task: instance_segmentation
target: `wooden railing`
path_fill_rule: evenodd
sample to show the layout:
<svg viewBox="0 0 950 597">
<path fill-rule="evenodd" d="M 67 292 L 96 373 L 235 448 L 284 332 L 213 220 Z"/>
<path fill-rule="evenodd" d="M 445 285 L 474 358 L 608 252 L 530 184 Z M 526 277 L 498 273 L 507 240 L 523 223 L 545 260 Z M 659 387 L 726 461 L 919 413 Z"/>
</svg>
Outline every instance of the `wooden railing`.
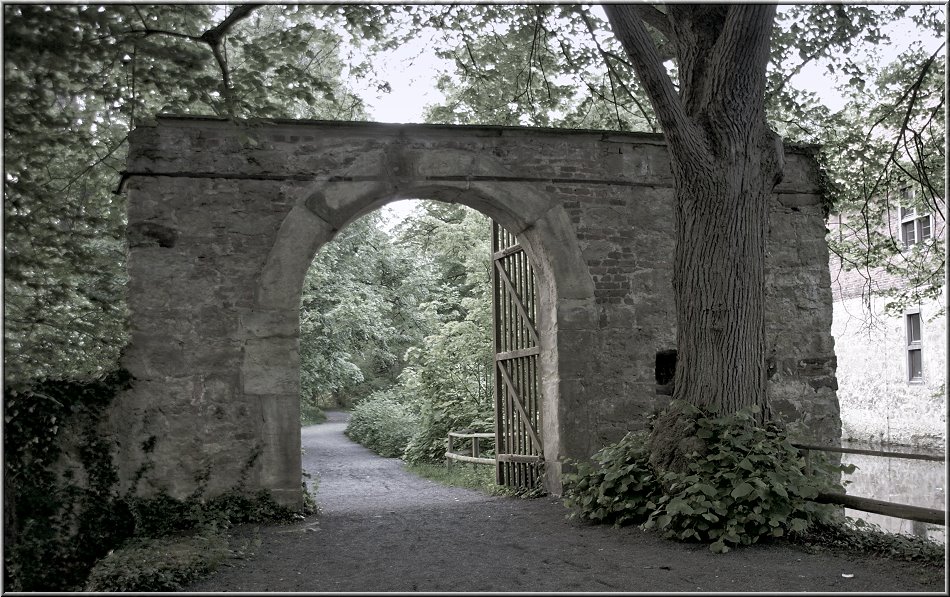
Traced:
<svg viewBox="0 0 950 597">
<path fill-rule="evenodd" d="M 862 511 L 921 522 L 942 525 L 946 526 L 946 513 L 942 510 L 884 501 L 870 498 L 836 493 L 821 493 L 813 500 L 819 503 L 835 504 Z M 803 452 L 807 460 L 810 451 L 821 451 L 837 453 L 843 453 L 944 462 L 945 456 L 906 453 L 850 448 L 846 448 L 793 443 L 792 445 Z"/>
<path fill-rule="evenodd" d="M 836 493 L 821 493 L 813 500 L 819 503 L 835 504 L 866 512 L 890 516 L 932 524 L 946 525 L 946 513 L 942 510 L 884 501 L 870 498 Z M 446 463 L 450 467 L 453 460 L 478 464 L 494 464 L 496 459 L 480 457 L 480 439 L 495 437 L 493 433 L 475 433 L 449 432 L 447 440 Z M 916 454 L 793 443 L 794 447 L 802 451 L 807 459 L 810 451 L 823 451 L 837 453 L 845 453 L 944 462 L 946 457 L 939 455 Z M 453 439 L 472 439 L 472 449 L 471 456 L 454 452 Z"/>
<path fill-rule="evenodd" d="M 450 467 L 453 460 L 478 464 L 495 464 L 495 458 L 486 458 L 480 457 L 480 439 L 485 438 L 495 438 L 495 433 L 466 433 L 449 431 L 447 441 L 447 450 L 445 454 L 447 467 Z M 466 439 L 472 439 L 472 455 L 470 456 L 453 452 L 453 438 Z"/>
</svg>

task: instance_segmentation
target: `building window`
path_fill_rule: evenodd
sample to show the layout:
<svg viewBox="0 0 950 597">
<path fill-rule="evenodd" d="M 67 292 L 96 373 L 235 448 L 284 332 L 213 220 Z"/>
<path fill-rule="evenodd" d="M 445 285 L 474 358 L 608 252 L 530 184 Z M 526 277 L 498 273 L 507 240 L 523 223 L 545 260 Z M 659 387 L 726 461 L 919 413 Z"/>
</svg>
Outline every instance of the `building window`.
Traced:
<svg viewBox="0 0 950 597">
<path fill-rule="evenodd" d="M 931 237 L 931 217 L 929 213 L 918 214 L 915 207 L 900 207 L 900 214 L 901 226 L 900 224 L 901 241 L 905 247 L 909 247 L 915 244 Z M 906 205 L 912 201 L 914 196 L 913 189 L 909 188 L 902 189 L 902 202 Z"/>
<path fill-rule="evenodd" d="M 907 356 L 908 378 L 908 382 L 923 382 L 922 369 L 921 325 L 920 313 L 907 313 L 905 317 L 907 344 Z"/>
</svg>

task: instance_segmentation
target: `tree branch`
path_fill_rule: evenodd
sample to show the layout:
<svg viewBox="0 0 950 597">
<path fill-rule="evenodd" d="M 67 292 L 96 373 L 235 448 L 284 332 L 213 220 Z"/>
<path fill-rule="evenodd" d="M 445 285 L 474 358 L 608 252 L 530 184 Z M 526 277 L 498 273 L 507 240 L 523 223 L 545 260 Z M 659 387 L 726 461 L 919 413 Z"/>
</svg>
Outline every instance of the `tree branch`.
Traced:
<svg viewBox="0 0 950 597">
<path fill-rule="evenodd" d="M 772 93 L 777 94 L 781 93 L 794 76 L 800 73 L 803 68 L 808 64 L 819 57 L 833 44 L 833 38 L 828 38 L 824 44 L 804 58 L 801 63 L 791 69 L 781 81 Z"/>
<path fill-rule="evenodd" d="M 262 4 L 248 4 L 235 7 L 231 14 L 217 25 L 198 36 L 167 30 L 149 28 L 141 14 L 138 15 L 143 21 L 144 29 L 128 29 L 125 34 L 139 34 L 145 37 L 153 35 L 165 35 L 208 45 L 221 72 L 223 88 L 229 111 L 233 110 L 231 94 L 231 81 L 227 61 L 222 51 L 222 44 L 226 35 L 237 23 L 246 18 L 256 9 L 262 6 Z"/>
<path fill-rule="evenodd" d="M 224 37 L 236 23 L 246 18 L 256 9 L 264 5 L 261 4 L 246 4 L 237 6 L 226 19 L 213 28 L 203 33 L 200 38 L 211 46 L 219 45 Z"/>
<path fill-rule="evenodd" d="M 772 26 L 775 17 L 776 5 L 755 5 L 731 5 L 727 13 L 722 31 L 715 43 L 712 55 L 715 62 L 709 65 L 707 72 L 715 76 L 711 85 L 703 85 L 706 90 L 704 102 L 728 103 L 733 106 L 748 106 L 749 110 L 736 115 L 746 119 L 765 117 L 750 111 L 762 112 L 766 83 L 766 67 L 769 60 Z M 754 97 L 753 101 L 736 101 L 739 96 Z"/>
<path fill-rule="evenodd" d="M 674 39 L 667 14 L 661 11 L 653 5 L 645 4 L 637 4 L 631 8 L 642 21 L 656 30 L 664 36 L 669 42 Z"/>
<path fill-rule="evenodd" d="M 900 145 L 901 138 L 905 135 L 915 102 L 925 78 L 936 58 L 943 50 L 945 43 L 941 45 L 923 64 L 919 74 L 912 85 L 904 90 L 900 97 L 892 104 L 893 108 L 876 120 L 868 130 L 865 136 L 864 144 L 869 146 L 873 130 L 895 111 L 896 107 L 900 105 L 907 99 L 908 104 L 903 116 L 901 126 L 894 143 L 885 162 L 885 166 L 889 163 L 897 164 L 896 155 Z M 881 171 L 875 179 L 870 192 L 865 193 L 865 209 L 883 181 L 886 172 Z"/>
<path fill-rule="evenodd" d="M 638 14 L 635 6 L 607 4 L 604 8 L 615 35 L 621 43 L 637 74 L 644 89 L 649 97 L 669 143 L 683 147 L 684 139 L 692 128 L 677 91 L 663 65 L 663 61 L 658 51 Z"/>
<path fill-rule="evenodd" d="M 144 29 L 129 29 L 124 32 L 125 35 L 138 34 L 144 37 L 155 35 L 164 35 L 187 40 L 198 43 L 208 43 L 200 37 L 162 29 L 154 29 L 145 27 Z"/>
</svg>

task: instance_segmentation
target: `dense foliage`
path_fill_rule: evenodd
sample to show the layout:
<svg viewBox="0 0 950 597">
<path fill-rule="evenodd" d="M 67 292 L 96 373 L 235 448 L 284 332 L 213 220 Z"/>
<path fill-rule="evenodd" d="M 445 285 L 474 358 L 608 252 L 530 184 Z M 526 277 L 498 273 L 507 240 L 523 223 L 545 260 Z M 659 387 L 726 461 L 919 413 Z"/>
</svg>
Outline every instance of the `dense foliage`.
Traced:
<svg viewBox="0 0 950 597">
<path fill-rule="evenodd" d="M 424 257 L 434 272 L 433 294 L 428 309 L 431 319 L 430 331 L 417 346 L 407 351 L 407 367 L 401 376 L 399 390 L 420 414 L 420 425 L 406 449 L 405 457 L 410 462 L 442 461 L 448 431 L 466 429 L 476 432 L 488 432 L 494 429 L 490 289 L 490 221 L 478 212 L 458 206 L 427 204 L 425 217 L 410 220 L 401 233 L 402 239 Z"/>
<path fill-rule="evenodd" d="M 24 591 L 77 590 L 100 558 L 115 550 L 117 554 L 92 584 L 102 590 L 122 590 L 138 576 L 144 576 L 135 589 L 147 589 L 152 567 L 133 567 L 121 550 L 127 545 L 138 552 L 150 539 L 175 535 L 199 535 L 222 531 L 235 523 L 292 520 L 296 513 L 274 501 L 266 492 L 248 496 L 241 487 L 210 499 L 201 491 L 182 501 L 160 494 L 152 498 L 135 497 L 132 491 L 121 493 L 117 486 L 118 476 L 111 458 L 112 447 L 101 432 L 102 414 L 112 401 L 131 381 L 127 371 L 116 371 L 93 381 L 49 380 L 27 387 L 5 389 L 4 463 L 4 583 L 7 588 Z M 150 562 L 173 577 L 176 564 L 156 556 L 154 550 Z M 206 537 L 206 541 L 219 542 L 219 538 Z"/>
<path fill-rule="evenodd" d="M 5 389 L 4 463 L 4 585 L 21 590 L 68 590 L 81 582 L 92 563 L 134 532 L 134 525 L 115 488 L 117 477 L 111 463 L 109 444 L 99 436 L 98 419 L 118 392 L 127 387 L 130 376 L 120 371 L 102 379 L 82 382 L 50 380 L 25 388 Z M 62 471 L 58 465 L 67 450 L 77 461 L 84 483 L 74 483 L 72 468 Z"/>
<path fill-rule="evenodd" d="M 419 201 L 414 212 L 389 233 L 383 229 L 384 222 L 377 213 L 362 218 L 319 252 L 308 274 L 301 310 L 302 401 L 326 407 L 356 404 L 348 432 L 356 440 L 387 455 L 405 456 L 409 461 L 441 461 L 449 429 L 493 430 L 491 354 L 489 220 L 479 213 L 461 206 Z M 414 421 L 411 435 L 403 437 L 408 416 Z M 390 440 L 405 438 L 398 450 Z M 392 423 L 393 429 L 381 429 L 382 423 Z"/>
<path fill-rule="evenodd" d="M 399 402 L 389 393 L 380 392 L 357 404 L 353 410 L 345 431 L 347 436 L 384 457 L 395 458 L 402 456 L 418 425 L 418 416 L 411 411 L 408 406 Z"/>
<path fill-rule="evenodd" d="M 718 416 L 685 404 L 681 412 L 687 413 L 694 437 L 701 440 L 684 470 L 659 471 L 651 464 L 644 434 L 631 434 L 595 454 L 591 463 L 578 463 L 577 471 L 564 477 L 564 500 L 575 516 L 592 522 L 641 525 L 659 530 L 664 537 L 708 543 L 712 552 L 724 553 L 735 546 L 754 543 L 765 537 L 780 537 L 792 532 L 801 532 L 817 521 L 830 522 L 836 513 L 834 507 L 810 501 L 820 492 L 838 488 L 839 471 L 849 472 L 846 467 L 835 467 L 825 463 L 812 463 L 810 472 L 804 457 L 791 444 L 785 432 L 773 423 L 758 427 L 750 409 L 728 416 Z"/>
<path fill-rule="evenodd" d="M 125 196 L 115 194 L 126 155 L 128 134 L 136 124 L 161 112 L 241 116 L 352 119 L 364 117 L 362 103 L 340 83 L 345 75 L 357 76 L 368 71 L 365 62 L 350 62 L 345 69 L 340 52 L 345 34 L 343 12 L 323 7 L 261 7 L 245 18 L 229 21 L 226 10 L 208 5 L 63 5 L 8 4 L 4 6 L 4 373 L 7 384 L 40 378 L 96 375 L 112 369 L 127 340 L 125 298 Z M 215 30 L 220 37 L 217 55 L 208 41 Z"/>
<path fill-rule="evenodd" d="M 407 247 L 395 242 L 384 230 L 381 212 L 375 212 L 346 227 L 335 240 L 321 250 L 308 271 L 302 292 L 300 325 L 301 385 L 304 403 L 319 407 L 350 406 L 376 391 L 393 387 L 404 366 L 404 353 L 410 346 L 417 345 L 426 325 L 421 307 L 428 301 L 428 287 L 420 277 L 417 260 Z"/>
</svg>

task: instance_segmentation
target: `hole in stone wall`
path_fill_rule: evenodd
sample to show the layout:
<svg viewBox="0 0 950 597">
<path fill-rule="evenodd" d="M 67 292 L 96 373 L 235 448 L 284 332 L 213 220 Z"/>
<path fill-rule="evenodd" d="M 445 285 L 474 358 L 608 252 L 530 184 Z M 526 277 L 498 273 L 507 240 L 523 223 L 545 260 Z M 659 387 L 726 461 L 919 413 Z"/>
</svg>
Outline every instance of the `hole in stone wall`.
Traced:
<svg viewBox="0 0 950 597">
<path fill-rule="evenodd" d="M 674 348 L 670 350 L 661 350 L 656 353 L 655 374 L 656 383 L 659 385 L 665 385 L 673 382 L 675 372 L 677 352 Z"/>
</svg>

